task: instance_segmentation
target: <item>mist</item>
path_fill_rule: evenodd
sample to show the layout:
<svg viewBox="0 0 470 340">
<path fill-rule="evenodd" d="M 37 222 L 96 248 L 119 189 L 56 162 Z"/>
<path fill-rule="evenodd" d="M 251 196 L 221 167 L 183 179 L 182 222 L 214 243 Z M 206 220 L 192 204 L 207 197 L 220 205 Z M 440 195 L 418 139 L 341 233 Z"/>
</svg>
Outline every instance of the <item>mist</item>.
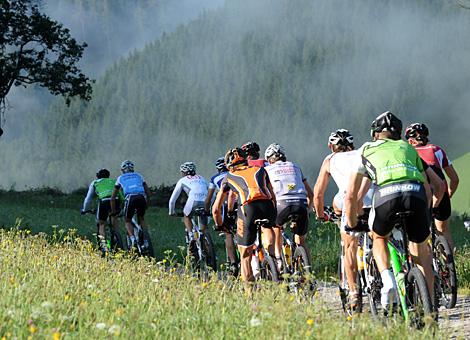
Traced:
<svg viewBox="0 0 470 340">
<path fill-rule="evenodd" d="M 362 1 L 348 2 L 337 0 L 297 1 L 240 1 L 232 0 L 168 34 L 107 68 L 96 84 L 95 97 L 90 104 L 76 103 L 68 110 L 58 101 L 45 113 L 37 115 L 33 128 L 23 126 L 21 138 L 2 141 L 6 160 L 0 167 L 4 175 L 0 180 L 1 187 L 21 189 L 31 187 L 52 186 L 67 191 L 86 186 L 98 168 L 107 166 L 116 177 L 121 160 L 130 159 L 136 162 L 136 170 L 142 172 L 150 185 L 171 184 L 177 181 L 179 164 L 188 160 L 195 161 L 201 174 L 208 177 L 215 171 L 212 163 L 230 147 L 255 139 L 264 150 L 273 141 L 285 146 L 288 159 L 299 163 L 310 182 L 314 183 L 320 165 L 327 152 L 327 139 L 330 132 L 339 128 L 348 128 L 356 138 L 356 147 L 368 140 L 370 123 L 381 112 L 391 110 L 401 117 L 405 126 L 416 121 L 423 121 L 430 127 L 432 141 L 445 147 L 452 159 L 470 150 L 466 137 L 469 130 L 470 84 L 470 11 L 463 10 L 451 2 L 435 1 Z M 108 55 L 126 53 L 136 48 L 117 44 L 116 50 L 102 51 Z M 166 63 L 159 60 L 169 50 L 177 52 Z M 144 34 L 137 46 L 143 46 L 153 38 Z M 288 76 L 275 73 L 285 67 L 286 59 L 289 63 Z M 267 88 L 271 89 L 269 101 L 259 99 Z M 120 37 L 127 37 L 123 24 L 118 30 Z M 200 115 L 184 113 L 189 106 Z M 139 25 L 129 28 L 129 32 L 139 32 Z M 98 63 L 89 67 L 104 70 Z M 269 73 L 260 73 L 260 69 L 274 70 Z M 125 95 L 138 92 L 139 98 Z M 250 110 L 237 111 L 242 106 Z"/>
</svg>

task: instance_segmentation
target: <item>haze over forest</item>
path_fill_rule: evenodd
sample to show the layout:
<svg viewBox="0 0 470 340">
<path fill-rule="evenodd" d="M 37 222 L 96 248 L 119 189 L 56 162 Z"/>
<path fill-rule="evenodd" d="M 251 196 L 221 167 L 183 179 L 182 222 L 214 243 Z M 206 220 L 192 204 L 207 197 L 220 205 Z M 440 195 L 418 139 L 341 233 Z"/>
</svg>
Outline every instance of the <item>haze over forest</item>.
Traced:
<svg viewBox="0 0 470 340">
<path fill-rule="evenodd" d="M 272 141 L 285 145 L 288 158 L 299 163 L 312 183 L 328 150 L 326 145 L 329 132 L 337 128 L 347 128 L 355 135 L 358 146 L 368 138 L 370 122 L 377 114 L 390 109 L 403 119 L 404 124 L 422 120 L 430 126 L 432 141 L 445 146 L 452 159 L 470 151 L 468 144 L 470 93 L 470 11 L 462 9 L 452 1 L 422 0 L 363 0 L 353 1 L 331 0 L 236 0 L 224 1 L 170 0 L 160 1 L 44 0 L 43 9 L 70 28 L 76 38 L 89 44 L 81 65 L 90 77 L 97 79 L 91 103 L 73 101 L 71 107 L 37 89 L 18 90 L 9 98 L 12 107 L 7 113 L 6 133 L 2 139 L 1 187 L 20 190 L 32 187 L 52 186 L 67 191 L 86 186 L 98 168 L 108 166 L 116 176 L 122 159 L 132 159 L 151 185 L 176 183 L 180 163 L 189 160 L 196 162 L 202 174 L 208 177 L 214 172 L 213 162 L 230 147 L 251 140 L 258 141 L 263 149 Z"/>
</svg>

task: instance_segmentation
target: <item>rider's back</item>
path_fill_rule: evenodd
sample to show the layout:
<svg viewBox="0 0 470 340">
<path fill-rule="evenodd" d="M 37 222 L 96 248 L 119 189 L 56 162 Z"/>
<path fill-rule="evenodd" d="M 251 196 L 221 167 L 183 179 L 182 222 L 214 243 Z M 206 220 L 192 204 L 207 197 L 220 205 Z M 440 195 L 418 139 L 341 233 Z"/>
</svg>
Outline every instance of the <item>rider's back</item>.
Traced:
<svg viewBox="0 0 470 340">
<path fill-rule="evenodd" d="M 177 186 L 181 186 L 181 187 L 185 192 L 188 196 L 188 198 L 192 198 L 195 201 L 204 201 L 207 196 L 208 189 L 208 185 L 206 181 L 202 176 L 198 175 L 191 175 L 193 176 L 188 175 L 183 177 L 178 181 Z"/>
<path fill-rule="evenodd" d="M 243 205 L 258 200 L 267 200 L 271 199 L 271 195 L 267 187 L 267 177 L 265 168 L 248 166 L 244 166 L 228 173 L 224 181 L 234 190 L 239 194 L 239 203 Z"/>
<path fill-rule="evenodd" d="M 116 185 L 120 185 L 122 188 L 125 196 L 133 194 L 145 194 L 145 190 L 143 185 L 144 181 L 143 176 L 136 172 L 127 172 L 119 176 L 116 181 Z"/>
<path fill-rule="evenodd" d="M 94 188 L 96 194 L 100 200 L 106 198 L 110 198 L 113 192 L 116 181 L 115 179 L 107 178 L 102 178 L 100 179 L 96 179 L 93 183 Z"/>
<path fill-rule="evenodd" d="M 440 178 L 446 180 L 442 169 L 447 167 L 452 164 L 443 149 L 436 145 L 429 143 L 423 146 L 415 146 L 415 148 L 421 158 L 437 173 Z"/>
<path fill-rule="evenodd" d="M 307 199 L 307 193 L 303 181 L 305 179 L 300 168 L 295 163 L 288 161 L 277 161 L 265 167 L 272 185 L 276 200 L 303 199 Z"/>
<path fill-rule="evenodd" d="M 330 166 L 329 172 L 332 177 L 337 185 L 340 192 L 345 192 L 348 186 L 350 176 L 354 169 L 360 164 L 361 160 L 361 156 L 358 150 L 351 150 L 353 151 L 339 152 L 335 152 L 327 156 L 330 162 L 329 166 Z"/>
</svg>

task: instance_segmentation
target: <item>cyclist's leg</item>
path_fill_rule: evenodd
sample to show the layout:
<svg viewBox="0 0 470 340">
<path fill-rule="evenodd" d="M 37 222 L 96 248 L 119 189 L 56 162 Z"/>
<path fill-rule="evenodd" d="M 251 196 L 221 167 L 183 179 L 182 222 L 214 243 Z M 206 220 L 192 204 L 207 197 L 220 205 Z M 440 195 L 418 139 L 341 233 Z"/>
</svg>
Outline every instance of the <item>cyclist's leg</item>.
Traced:
<svg viewBox="0 0 470 340">
<path fill-rule="evenodd" d="M 119 233 L 119 220 L 117 216 L 111 216 L 111 223 L 115 232 Z M 115 205 L 116 209 L 116 213 L 119 214 L 121 209 L 120 206 L 120 201 L 117 199 L 116 198 Z"/>
<path fill-rule="evenodd" d="M 452 249 L 454 247 L 452 238 L 449 225 L 449 219 L 451 215 L 451 204 L 449 196 L 447 192 L 446 192 L 443 197 L 438 207 L 433 209 L 434 213 L 436 229 L 442 234 L 443 234 Z"/>
<path fill-rule="evenodd" d="M 191 217 L 187 216 L 184 216 L 183 219 L 184 224 L 187 232 L 189 233 L 192 232 L 192 226 L 193 228 L 192 221 Z"/>
<path fill-rule="evenodd" d="M 254 212 L 249 203 L 247 205 L 243 207 L 239 207 L 239 212 L 237 222 L 237 234 L 238 248 L 240 255 L 240 261 L 241 277 L 243 281 L 255 281 L 251 265 L 251 260 L 253 252 L 253 246 L 255 242 L 256 236 L 256 226 L 254 223 Z M 240 211 L 244 210 L 244 212 Z"/>
<path fill-rule="evenodd" d="M 280 258 L 282 253 L 282 243 L 283 245 L 282 237 L 281 226 L 274 226 L 273 229 L 275 241 L 274 248 L 274 253 L 276 258 Z"/>
<path fill-rule="evenodd" d="M 356 280 L 358 269 L 357 264 L 357 260 L 358 238 L 354 237 L 343 232 L 341 232 L 341 237 L 343 241 L 345 255 L 344 259 L 344 263 L 349 289 L 352 293 L 357 293 L 357 287 Z"/>
<path fill-rule="evenodd" d="M 262 235 L 263 247 L 267 250 L 270 255 L 274 255 L 275 241 L 275 234 L 273 228 L 268 228 L 262 227 Z"/>
<path fill-rule="evenodd" d="M 137 195 L 135 198 L 135 207 L 134 207 L 137 217 L 137 221 L 139 225 L 143 228 L 147 227 L 145 220 L 145 215 L 147 207 L 147 203 L 145 197 L 142 195 Z"/>
<path fill-rule="evenodd" d="M 429 292 L 431 297 L 431 301 L 433 301 L 434 283 L 434 276 L 432 266 L 432 257 L 431 250 L 427 241 L 419 243 L 409 241 L 409 247 L 410 253 L 413 257 L 415 262 L 425 277 Z"/>
<path fill-rule="evenodd" d="M 235 253 L 235 248 L 234 244 L 233 235 L 230 233 L 225 233 L 225 246 L 227 251 L 227 255 L 230 262 L 231 263 L 236 263 L 237 261 L 237 259 Z"/>
</svg>

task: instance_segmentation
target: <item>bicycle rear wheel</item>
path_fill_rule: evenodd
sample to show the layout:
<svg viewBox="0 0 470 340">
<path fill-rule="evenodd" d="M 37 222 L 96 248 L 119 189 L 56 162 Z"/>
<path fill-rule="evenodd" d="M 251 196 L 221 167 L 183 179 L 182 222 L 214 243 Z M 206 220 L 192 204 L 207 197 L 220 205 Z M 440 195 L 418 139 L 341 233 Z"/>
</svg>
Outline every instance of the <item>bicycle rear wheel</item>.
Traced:
<svg viewBox="0 0 470 340">
<path fill-rule="evenodd" d="M 203 234 L 202 243 L 202 249 L 204 253 L 207 266 L 209 266 L 212 270 L 217 271 L 217 264 L 215 252 L 212 240 L 210 234 L 206 232 L 206 233 Z"/>
<path fill-rule="evenodd" d="M 407 286 L 406 297 L 410 324 L 417 328 L 421 328 L 425 326 L 425 317 L 432 315 L 432 305 L 430 296 L 424 276 L 420 270 L 416 267 L 412 267 L 406 276 L 406 288 Z"/>
<path fill-rule="evenodd" d="M 266 254 L 265 254 L 263 259 L 260 264 L 260 275 L 261 279 L 262 279 L 274 282 L 279 282 L 279 278 L 277 268 L 275 262 L 272 257 Z"/>
<path fill-rule="evenodd" d="M 384 315 L 383 314 L 381 303 L 381 293 L 382 283 L 381 276 L 376 263 L 373 257 L 372 252 L 370 252 L 367 257 L 366 262 L 366 268 L 368 276 L 370 279 L 370 286 L 367 292 L 369 301 L 370 311 L 373 317 L 377 319 Z"/>
<path fill-rule="evenodd" d="M 144 247 L 140 248 L 143 250 L 142 253 L 143 256 L 155 257 L 154 250 L 151 238 L 149 233 L 147 229 L 142 229 L 142 239 L 141 241 L 143 247 L 146 242 L 147 243 L 146 247 Z"/>
<path fill-rule="evenodd" d="M 438 235 L 435 240 L 433 257 L 433 263 L 434 269 L 437 274 L 435 285 L 435 297 L 437 301 L 435 301 L 449 309 L 455 307 L 457 296 L 457 279 L 455 265 L 452 251 L 447 241 L 443 235 Z"/>
</svg>

